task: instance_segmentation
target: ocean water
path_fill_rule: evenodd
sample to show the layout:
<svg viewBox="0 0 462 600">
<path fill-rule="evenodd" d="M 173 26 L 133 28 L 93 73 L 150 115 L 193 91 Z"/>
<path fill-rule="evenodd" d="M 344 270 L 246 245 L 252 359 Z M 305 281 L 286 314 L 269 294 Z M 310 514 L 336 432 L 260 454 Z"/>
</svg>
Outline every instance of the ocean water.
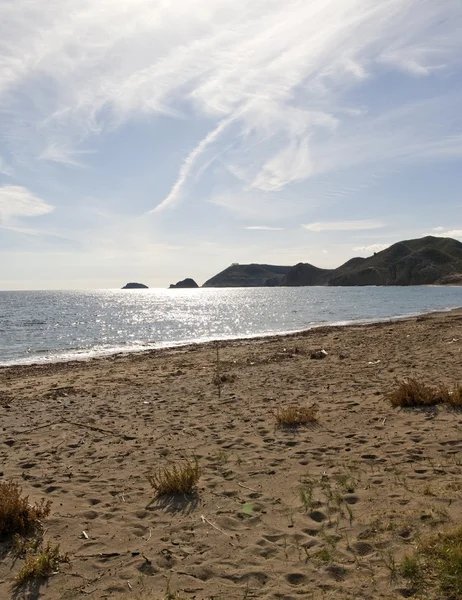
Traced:
<svg viewBox="0 0 462 600">
<path fill-rule="evenodd" d="M 211 340 L 241 338 L 298 331 L 322 325 L 377 321 L 414 315 L 436 310 L 445 310 L 462 306 L 462 287 L 411 286 L 407 287 L 330 287 L 161 290 L 24 291 L 0 292 L 0 365 L 32 363 L 75 359 L 122 352 L 130 352 Z"/>
</svg>

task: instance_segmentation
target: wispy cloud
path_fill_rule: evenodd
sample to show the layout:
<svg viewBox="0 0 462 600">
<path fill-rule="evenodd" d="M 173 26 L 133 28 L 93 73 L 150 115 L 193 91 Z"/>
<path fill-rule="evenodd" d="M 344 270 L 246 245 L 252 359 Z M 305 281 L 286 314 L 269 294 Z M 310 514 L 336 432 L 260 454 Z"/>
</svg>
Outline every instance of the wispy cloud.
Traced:
<svg viewBox="0 0 462 600">
<path fill-rule="evenodd" d="M 0 157 L 0 174 L 6 175 L 9 176 L 13 175 L 13 170 L 2 157 L 1 155 Z"/>
<path fill-rule="evenodd" d="M 54 207 L 35 195 L 25 187 L 13 185 L 8 185 L 0 187 L 0 223 L 4 224 L 11 217 L 33 217 L 43 215 L 52 211 Z"/>
<path fill-rule="evenodd" d="M 250 221 L 257 222 L 264 217 L 265 221 L 270 222 L 276 222 L 278 227 L 283 219 L 299 215 L 305 211 L 303 202 L 285 197 L 283 203 L 276 193 L 265 193 L 258 190 L 241 190 L 237 187 L 222 191 L 217 191 L 208 199 L 209 203 L 219 207 L 240 218 Z"/>
<path fill-rule="evenodd" d="M 451 73 L 459 65 L 462 53 L 460 29 L 460 1 L 426 2 L 419 0 L 321 0 L 276 2 L 272 0 L 195 0 L 169 3 L 152 0 L 80 0 L 52 0 L 39 6 L 21 0 L 0 5 L 0 112 L 5 116 L 2 136 L 18 160 L 41 158 L 70 165 L 80 165 L 85 158 L 77 152 L 88 137 L 112 130 L 135 118 L 148 115 L 192 116 L 210 120 L 210 132 L 189 151 L 166 198 L 153 210 L 158 212 L 177 204 L 196 174 L 210 164 L 209 151 L 221 156 L 229 172 L 239 173 L 244 187 L 273 192 L 309 178 L 363 164 L 462 156 L 461 132 L 452 110 L 441 110 L 442 104 L 457 106 L 462 99 L 459 91 L 433 102 L 410 96 L 404 111 L 397 110 L 390 96 L 390 109 L 379 111 L 356 98 L 353 92 L 373 87 L 377 73 L 386 70 L 404 73 L 412 78 Z"/>
<path fill-rule="evenodd" d="M 386 225 L 380 221 L 368 220 L 359 220 L 355 221 L 340 221 L 336 222 L 332 221 L 328 222 L 316 222 L 302 225 L 302 227 L 312 232 L 335 231 L 354 231 L 376 229 L 384 227 Z"/>
<path fill-rule="evenodd" d="M 247 230 L 253 230 L 272 231 L 282 231 L 285 229 L 280 227 L 275 227 L 264 225 L 258 225 L 256 226 L 248 226 L 244 228 Z"/>
<path fill-rule="evenodd" d="M 197 162 L 208 148 L 218 139 L 220 135 L 229 125 L 235 119 L 232 115 L 231 117 L 220 122 L 217 127 L 206 136 L 194 149 L 186 158 L 181 168 L 175 183 L 167 197 L 157 206 L 150 212 L 154 213 L 162 211 L 179 200 L 181 195 L 182 190 L 186 183 L 191 173 Z"/>
<path fill-rule="evenodd" d="M 0 222 L 0 229 L 7 231 L 11 231 L 15 233 L 36 237 L 44 237 L 57 238 L 63 240 L 74 242 L 74 239 L 66 235 L 59 233 L 46 230 L 15 226 L 16 225 L 2 225 Z"/>
<path fill-rule="evenodd" d="M 51 161 L 74 167 L 82 167 L 86 165 L 83 162 L 77 158 L 80 157 L 84 158 L 86 156 L 94 153 L 90 150 L 79 150 L 53 141 L 36 157 L 40 160 L 44 160 Z"/>
</svg>

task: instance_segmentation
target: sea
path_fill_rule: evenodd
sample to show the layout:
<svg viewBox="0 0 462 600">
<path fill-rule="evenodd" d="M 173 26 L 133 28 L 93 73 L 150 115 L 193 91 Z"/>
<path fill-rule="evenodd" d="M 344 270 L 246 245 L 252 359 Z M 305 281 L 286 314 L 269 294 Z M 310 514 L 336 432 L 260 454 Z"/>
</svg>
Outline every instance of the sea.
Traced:
<svg viewBox="0 0 462 600">
<path fill-rule="evenodd" d="M 462 306 L 462 287 L 407 286 L 403 287 L 311 287 L 174 289 L 57 291 L 0 291 L 0 366 L 64 361 L 169 347 L 215 340 L 227 340 L 289 333 L 320 326 L 393 320 L 435 311 L 445 311 Z"/>
</svg>

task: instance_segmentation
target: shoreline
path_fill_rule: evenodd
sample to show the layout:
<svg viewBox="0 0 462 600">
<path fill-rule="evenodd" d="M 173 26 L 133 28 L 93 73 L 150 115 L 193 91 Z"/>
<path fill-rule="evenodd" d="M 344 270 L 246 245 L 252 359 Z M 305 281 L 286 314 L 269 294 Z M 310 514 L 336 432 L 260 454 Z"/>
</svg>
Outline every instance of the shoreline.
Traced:
<svg viewBox="0 0 462 600">
<path fill-rule="evenodd" d="M 384 317 L 372 320 L 356 320 L 317 324 L 308 328 L 292 331 L 284 331 L 280 333 L 271 332 L 266 334 L 259 334 L 242 337 L 218 338 L 207 340 L 176 342 L 166 346 L 124 350 L 115 350 L 87 356 L 66 358 L 60 357 L 38 360 L 31 359 L 31 362 L 13 362 L 0 365 L 0 372 L 5 369 L 27 367 L 33 367 L 86 362 L 96 360 L 110 360 L 115 357 L 147 354 L 182 349 L 194 348 L 198 346 L 222 344 L 273 339 L 302 335 L 308 332 L 324 328 L 343 327 L 366 326 L 403 321 L 429 315 L 446 314 L 455 311 L 462 310 L 462 306 L 436 310 L 432 310 L 388 317 Z"/>
<path fill-rule="evenodd" d="M 57 544 L 70 558 L 50 578 L 32 582 L 35 600 L 108 600 L 172 600 L 210 600 L 214 598 L 272 600 L 285 598 L 394 600 L 409 596 L 413 585 L 400 574 L 404 557 L 412 554 L 421 541 L 457 528 L 462 510 L 461 458 L 462 454 L 462 413 L 445 405 L 411 409 L 394 409 L 386 395 L 403 379 L 412 378 L 432 386 L 462 384 L 462 308 L 387 322 L 320 327 L 295 334 L 226 342 L 219 346 L 213 342 L 186 347 L 60 363 L 0 368 L 0 482 L 17 482 L 32 505 L 44 498 L 51 503 L 51 513 L 43 522 L 45 543 Z M 201 471 L 196 495 L 154 499 L 147 473 L 196 457 Z M 25 560 L 14 555 L 8 542 L 0 541 L 0 597 L 5 600 L 23 597 L 14 590 L 14 580 Z M 317 423 L 295 430 L 276 427 L 275 415 L 285 406 L 317 407 Z M 432 579 L 425 596 L 429 600 L 444 598 Z M 324 358 L 312 359 L 313 350 L 326 349 Z"/>
</svg>

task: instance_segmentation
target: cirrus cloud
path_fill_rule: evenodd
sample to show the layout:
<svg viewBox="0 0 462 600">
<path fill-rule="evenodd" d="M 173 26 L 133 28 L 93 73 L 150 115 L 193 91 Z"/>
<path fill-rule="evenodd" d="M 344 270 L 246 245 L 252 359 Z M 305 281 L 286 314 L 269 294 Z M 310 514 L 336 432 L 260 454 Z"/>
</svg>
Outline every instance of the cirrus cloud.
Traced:
<svg viewBox="0 0 462 600">
<path fill-rule="evenodd" d="M 379 221 L 371 220 L 358 220 L 354 221 L 340 221 L 336 222 L 332 221 L 322 222 L 315 222 L 307 224 L 302 224 L 302 227 L 312 232 L 335 231 L 355 231 L 375 229 L 381 228 L 385 226 L 385 224 Z"/>
<path fill-rule="evenodd" d="M 282 231 L 285 229 L 280 227 L 275 227 L 263 225 L 258 225 L 256 226 L 246 226 L 245 229 L 248 230 L 252 230 L 271 231 Z"/>
<path fill-rule="evenodd" d="M 460 1 L 426 2 L 419 0 L 313 0 L 309 2 L 264 0 L 192 0 L 183 3 L 152 0 L 80 0 L 51 0 L 39 7 L 25 0 L 0 4 L 0 113 L 4 116 L 1 135 L 18 161 L 44 159 L 64 165 L 79 166 L 88 149 L 79 149 L 93 136 L 103 135 L 142 116 L 211 120 L 208 132 L 183 154 L 184 161 L 164 198 L 157 205 L 157 212 L 177 205 L 194 180 L 193 174 L 206 172 L 212 155 L 221 157 L 229 172 L 240 173 L 245 187 L 261 191 L 275 192 L 318 175 L 365 164 L 462 156 L 462 136 L 454 115 L 461 100 L 460 92 L 445 93 L 435 102 L 410 95 L 402 109 L 400 101 L 390 98 L 389 108 L 377 110 L 354 97 L 354 91 L 373 84 L 377 73 L 395 71 L 414 80 L 437 73 L 450 74 L 461 62 Z"/>
</svg>

